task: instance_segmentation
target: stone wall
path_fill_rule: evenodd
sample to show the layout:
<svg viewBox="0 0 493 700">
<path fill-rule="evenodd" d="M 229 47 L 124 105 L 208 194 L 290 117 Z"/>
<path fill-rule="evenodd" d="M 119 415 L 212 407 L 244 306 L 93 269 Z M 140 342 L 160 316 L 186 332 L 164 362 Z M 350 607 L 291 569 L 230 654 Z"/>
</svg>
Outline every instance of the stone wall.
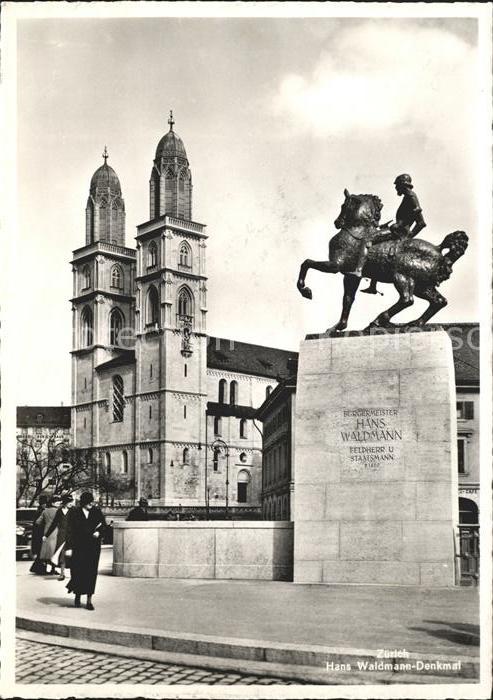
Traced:
<svg viewBox="0 0 493 700">
<path fill-rule="evenodd" d="M 454 584 L 454 526 L 457 522 L 457 474 L 454 366 L 450 339 L 444 331 L 358 337 L 325 338 L 303 341 L 300 354 L 296 412 L 294 581 L 306 583 L 370 583 L 446 586 Z"/>
<path fill-rule="evenodd" d="M 114 541 L 113 574 L 117 576 L 137 577 L 227 579 L 292 580 L 293 524 L 288 522 L 226 521 L 183 521 L 179 522 L 157 521 L 141 522 L 114 522 Z"/>
</svg>

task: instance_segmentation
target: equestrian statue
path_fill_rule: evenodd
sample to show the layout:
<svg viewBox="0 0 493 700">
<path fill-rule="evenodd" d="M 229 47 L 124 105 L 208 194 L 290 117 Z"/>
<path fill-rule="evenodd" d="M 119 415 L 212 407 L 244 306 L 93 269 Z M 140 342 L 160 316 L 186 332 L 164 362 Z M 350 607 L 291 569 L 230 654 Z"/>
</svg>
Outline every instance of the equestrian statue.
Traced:
<svg viewBox="0 0 493 700">
<path fill-rule="evenodd" d="M 359 285 L 363 276 L 371 279 L 371 285 L 362 292 L 376 294 L 376 282 L 393 283 L 399 294 L 398 301 L 374 319 L 367 328 L 421 327 L 434 315 L 447 304 L 447 300 L 438 292 L 437 287 L 451 276 L 453 264 L 467 251 L 468 237 L 464 231 L 455 231 L 446 235 L 441 244 L 437 246 L 414 236 L 426 226 L 417 196 L 414 192 L 411 177 L 407 174 L 401 174 L 394 181 L 397 193 L 404 198 L 397 211 L 395 223 L 379 224 L 383 205 L 379 197 L 369 194 L 350 194 L 345 188 L 341 211 L 334 224 L 339 231 L 329 241 L 329 261 L 305 260 L 301 265 L 297 287 L 305 298 L 312 299 L 311 289 L 305 285 L 306 274 L 310 268 L 327 273 L 342 273 L 344 277 L 344 290 L 342 314 L 338 323 L 326 332 L 330 334 L 336 334 L 346 329 L 349 315 Z M 390 321 L 391 317 L 414 304 L 414 296 L 424 299 L 430 303 L 424 313 L 415 321 L 398 326 Z"/>
</svg>

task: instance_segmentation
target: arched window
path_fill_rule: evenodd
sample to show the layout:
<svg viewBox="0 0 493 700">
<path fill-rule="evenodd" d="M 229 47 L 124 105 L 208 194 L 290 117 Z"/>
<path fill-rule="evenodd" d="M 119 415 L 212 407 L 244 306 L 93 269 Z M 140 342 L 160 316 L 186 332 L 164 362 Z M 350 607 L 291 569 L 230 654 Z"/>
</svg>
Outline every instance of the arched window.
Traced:
<svg viewBox="0 0 493 700">
<path fill-rule="evenodd" d="M 122 453 L 122 468 L 121 470 L 123 474 L 127 474 L 128 472 L 128 455 L 127 451 L 124 450 Z"/>
<path fill-rule="evenodd" d="M 230 404 L 235 406 L 238 402 L 238 385 L 237 381 L 233 380 L 230 384 Z"/>
<path fill-rule="evenodd" d="M 243 469 L 238 472 L 237 485 L 237 503 L 248 503 L 248 487 L 250 480 L 250 473 L 246 470 Z"/>
<path fill-rule="evenodd" d="M 179 266 L 189 268 L 191 267 L 191 248 L 187 242 L 183 241 L 180 245 L 179 252 Z"/>
<path fill-rule="evenodd" d="M 247 460 L 247 456 L 245 452 L 241 452 L 239 456 L 240 462 L 245 463 Z"/>
<path fill-rule="evenodd" d="M 151 241 L 149 244 L 148 249 L 147 267 L 153 267 L 157 265 L 157 245 L 155 241 Z"/>
<path fill-rule="evenodd" d="M 108 452 L 106 452 L 105 455 L 105 462 L 106 472 L 107 474 L 111 474 L 111 454 Z"/>
<path fill-rule="evenodd" d="M 124 411 L 124 385 L 122 377 L 119 375 L 115 375 L 112 380 L 113 388 L 113 422 L 119 422 L 123 421 Z"/>
<path fill-rule="evenodd" d="M 148 326 L 155 325 L 159 323 L 159 295 L 155 285 L 150 285 L 147 295 L 146 314 L 146 325 Z"/>
<path fill-rule="evenodd" d="M 214 435 L 219 436 L 221 435 L 221 425 L 222 421 L 220 416 L 215 416 L 214 419 Z"/>
<path fill-rule="evenodd" d="M 183 449 L 183 464 L 189 464 L 189 447 L 188 449 L 187 447 Z"/>
<path fill-rule="evenodd" d="M 119 335 L 123 328 L 124 324 L 124 318 L 122 313 L 118 308 L 114 308 L 110 314 L 110 345 L 115 346 L 119 344 Z"/>
<path fill-rule="evenodd" d="M 82 289 L 86 289 L 90 288 L 91 284 L 91 274 L 90 267 L 87 265 L 83 267 L 82 274 Z"/>
<path fill-rule="evenodd" d="M 120 265 L 114 265 L 111 270 L 111 286 L 114 288 L 121 289 L 123 286 L 123 274 Z"/>
<path fill-rule="evenodd" d="M 82 312 L 81 319 L 81 347 L 88 347 L 93 344 L 93 315 L 92 311 L 89 306 L 85 306 Z"/>
<path fill-rule="evenodd" d="M 247 420 L 245 419 L 241 419 L 240 422 L 240 438 L 246 438 L 247 436 Z"/>
<path fill-rule="evenodd" d="M 226 391 L 227 383 L 225 379 L 221 379 L 219 382 L 218 402 L 221 403 L 225 403 L 226 395 Z"/>
<path fill-rule="evenodd" d="M 191 318 L 193 315 L 193 302 L 191 293 L 187 287 L 183 287 L 180 291 L 178 295 L 178 314 L 181 319 L 185 317 Z"/>
<path fill-rule="evenodd" d="M 216 472 L 218 471 L 220 448 L 216 447 L 214 448 L 213 457 L 213 471 Z"/>
<path fill-rule="evenodd" d="M 151 464 L 153 463 L 153 450 L 154 449 L 150 448 L 148 450 L 148 463 Z"/>
<path fill-rule="evenodd" d="M 459 523 L 464 524 L 478 524 L 479 518 L 478 508 L 475 502 L 470 499 L 466 498 L 459 498 Z"/>
<path fill-rule="evenodd" d="M 271 393 L 273 389 L 270 385 L 266 387 L 266 398 L 268 398 Z"/>
</svg>

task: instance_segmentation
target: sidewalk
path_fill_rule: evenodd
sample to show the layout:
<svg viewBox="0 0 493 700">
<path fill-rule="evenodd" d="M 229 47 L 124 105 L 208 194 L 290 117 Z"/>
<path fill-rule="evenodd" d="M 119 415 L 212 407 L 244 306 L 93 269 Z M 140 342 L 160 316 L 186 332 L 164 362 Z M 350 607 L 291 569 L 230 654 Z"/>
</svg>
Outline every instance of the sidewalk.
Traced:
<svg viewBox="0 0 493 700">
<path fill-rule="evenodd" d="M 468 678 L 479 665 L 479 617 L 478 592 L 476 588 L 433 589 L 381 586 L 331 586 L 301 585 L 285 582 L 145 579 L 113 577 L 111 573 L 112 549 L 104 549 L 92 612 L 73 608 L 73 596 L 67 594 L 63 583 L 54 578 L 35 576 L 29 573 L 29 562 L 18 562 L 17 567 L 17 615 L 20 627 L 48 634 L 59 634 L 98 641 L 186 653 L 211 653 L 217 656 L 244 658 L 317 666 L 330 658 L 341 658 L 353 655 L 375 657 L 377 649 L 404 650 L 415 658 L 463 660 L 462 669 L 469 663 Z"/>
</svg>

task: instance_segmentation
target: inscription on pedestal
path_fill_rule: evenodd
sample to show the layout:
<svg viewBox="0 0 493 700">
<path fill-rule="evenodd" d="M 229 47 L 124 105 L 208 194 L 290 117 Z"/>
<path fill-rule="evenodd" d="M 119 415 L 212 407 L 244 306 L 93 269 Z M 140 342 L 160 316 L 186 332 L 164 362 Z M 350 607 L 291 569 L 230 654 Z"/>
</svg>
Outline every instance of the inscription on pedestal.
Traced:
<svg viewBox="0 0 493 700">
<path fill-rule="evenodd" d="M 353 474 L 378 473 L 384 465 L 400 460 L 401 448 L 403 438 L 403 428 L 398 409 L 378 408 L 363 408 L 342 411 L 341 429 L 339 435 L 340 452 L 342 463 L 342 475 Z"/>
</svg>

